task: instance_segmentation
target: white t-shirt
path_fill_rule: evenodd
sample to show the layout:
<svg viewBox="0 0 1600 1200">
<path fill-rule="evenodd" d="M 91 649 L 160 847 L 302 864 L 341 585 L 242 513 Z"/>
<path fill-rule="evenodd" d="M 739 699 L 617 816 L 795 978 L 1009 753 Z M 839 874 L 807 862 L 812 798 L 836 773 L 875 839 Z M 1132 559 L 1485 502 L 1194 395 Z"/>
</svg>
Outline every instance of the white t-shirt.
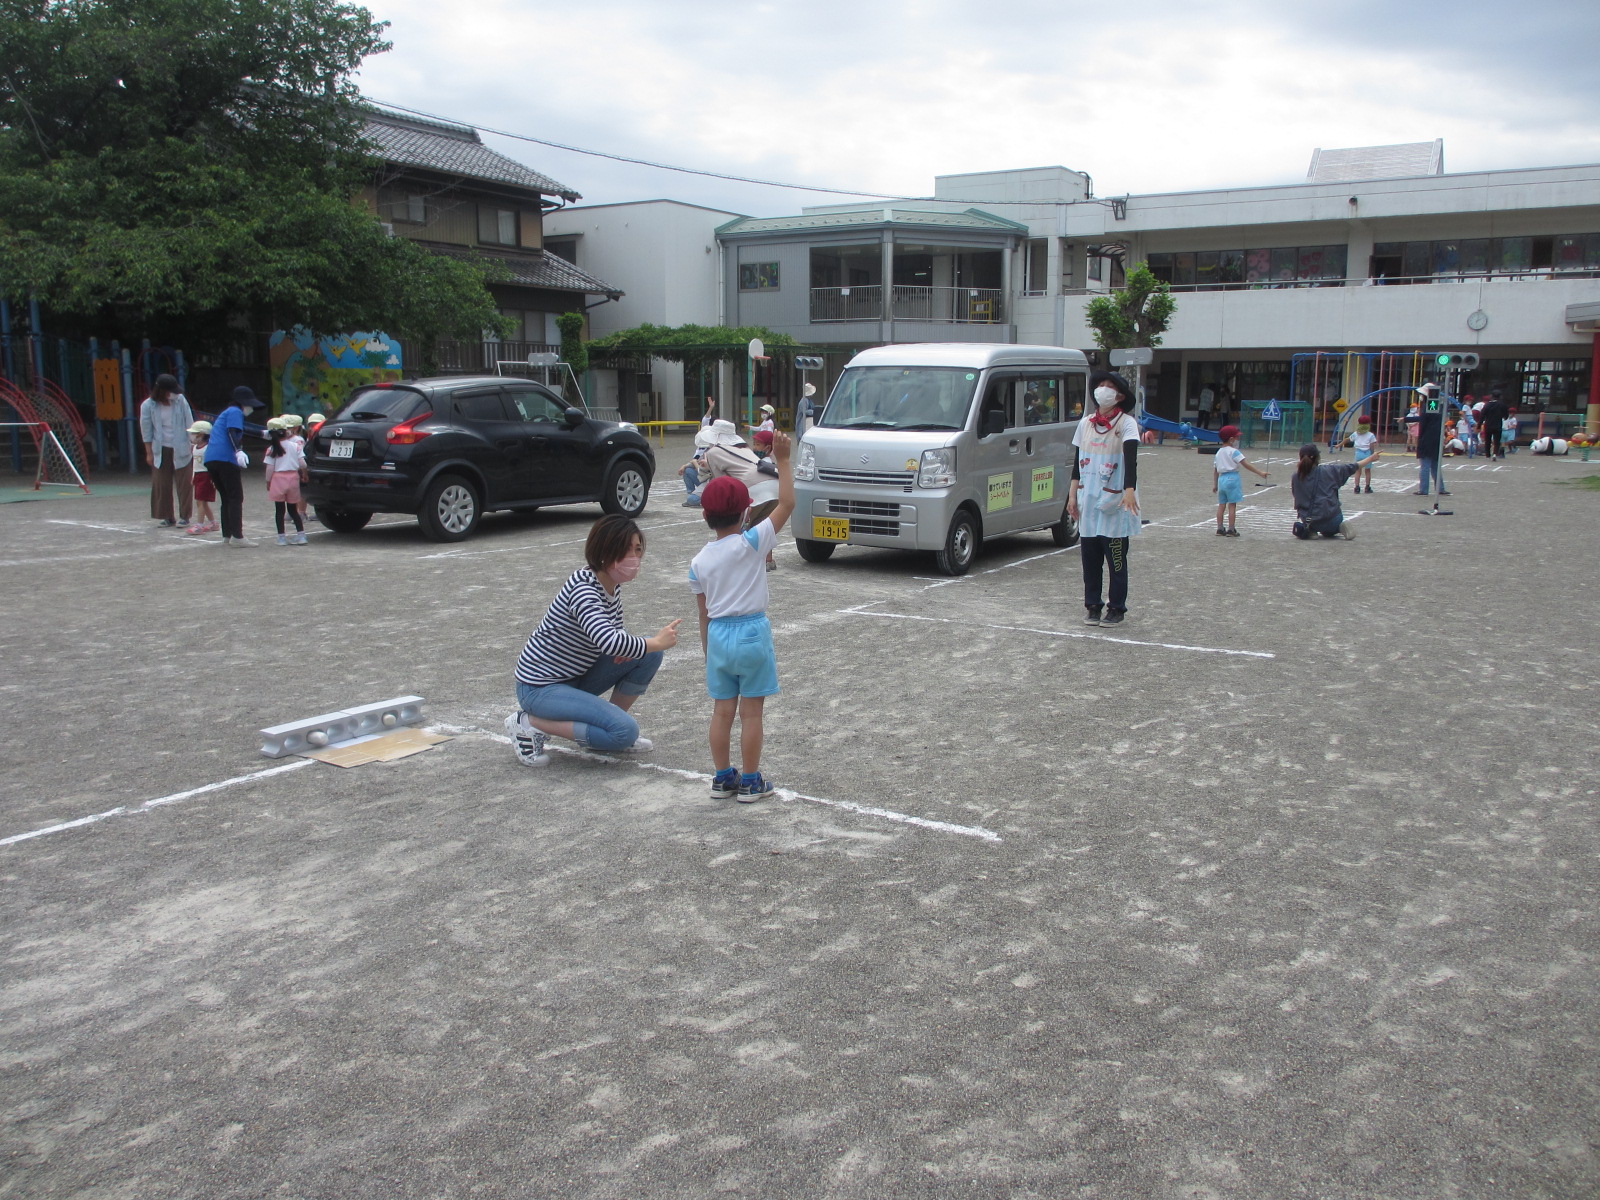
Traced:
<svg viewBox="0 0 1600 1200">
<path fill-rule="evenodd" d="M 265 456 L 268 474 L 296 471 L 297 472 L 307 464 L 301 446 L 295 438 L 286 438 L 281 443 L 284 453 L 280 456 L 274 457 L 269 454 Z"/>
<path fill-rule="evenodd" d="M 1224 445 L 1216 454 L 1214 458 L 1214 465 L 1218 474 L 1229 473 L 1239 473 L 1239 464 L 1245 457 L 1237 447 Z"/>
<path fill-rule="evenodd" d="M 1377 435 L 1371 431 L 1364 433 L 1356 433 L 1351 440 L 1358 458 L 1363 457 L 1371 453 L 1377 443 Z"/>
<path fill-rule="evenodd" d="M 689 584 L 693 592 L 705 596 L 708 616 L 713 618 L 746 615 L 765 612 L 769 600 L 765 559 L 776 543 L 776 533 L 770 519 L 763 519 L 755 527 L 740 534 L 720 538 L 705 546 L 692 560 L 689 573 Z"/>
</svg>

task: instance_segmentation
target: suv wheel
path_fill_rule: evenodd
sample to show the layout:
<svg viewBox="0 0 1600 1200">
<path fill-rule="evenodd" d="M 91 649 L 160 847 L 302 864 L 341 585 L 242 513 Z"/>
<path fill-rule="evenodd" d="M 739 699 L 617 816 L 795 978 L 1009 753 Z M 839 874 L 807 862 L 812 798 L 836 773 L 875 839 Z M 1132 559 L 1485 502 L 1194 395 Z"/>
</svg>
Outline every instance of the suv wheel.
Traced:
<svg viewBox="0 0 1600 1200">
<path fill-rule="evenodd" d="M 636 518 L 644 509 L 648 498 L 650 479 L 637 462 L 625 460 L 614 465 L 608 473 L 601 495 L 602 508 L 607 513 Z"/>
<path fill-rule="evenodd" d="M 367 512 L 358 512 L 342 509 L 317 506 L 315 512 L 317 520 L 326 527 L 336 533 L 345 534 L 358 532 L 368 524 L 372 514 Z"/>
<path fill-rule="evenodd" d="M 964 509 L 957 512 L 951 522 L 944 547 L 936 552 L 937 567 L 942 573 L 951 576 L 960 576 L 966 574 L 975 558 L 979 539 L 979 534 L 976 520 L 970 512 Z"/>
<path fill-rule="evenodd" d="M 435 479 L 426 490 L 418 516 L 419 523 L 426 537 L 434 541 L 451 542 L 464 540 L 475 530 L 481 514 L 481 505 L 477 494 L 471 484 L 461 477 L 446 475 Z"/>
</svg>

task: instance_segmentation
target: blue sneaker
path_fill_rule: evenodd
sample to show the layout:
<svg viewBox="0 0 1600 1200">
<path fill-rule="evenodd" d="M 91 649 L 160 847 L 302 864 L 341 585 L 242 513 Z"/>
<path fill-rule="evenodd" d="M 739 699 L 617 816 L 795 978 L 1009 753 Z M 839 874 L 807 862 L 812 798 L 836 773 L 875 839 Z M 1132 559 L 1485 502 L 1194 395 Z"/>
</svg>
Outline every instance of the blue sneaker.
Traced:
<svg viewBox="0 0 1600 1200">
<path fill-rule="evenodd" d="M 740 790 L 740 772 L 731 766 L 715 773 L 712 780 L 710 796 L 714 799 L 722 799 L 731 798 L 738 795 Z"/>
<path fill-rule="evenodd" d="M 775 786 L 758 771 L 754 773 L 744 773 L 740 779 L 737 798 L 740 803 L 749 803 L 766 796 L 772 795 L 775 791 Z"/>
</svg>

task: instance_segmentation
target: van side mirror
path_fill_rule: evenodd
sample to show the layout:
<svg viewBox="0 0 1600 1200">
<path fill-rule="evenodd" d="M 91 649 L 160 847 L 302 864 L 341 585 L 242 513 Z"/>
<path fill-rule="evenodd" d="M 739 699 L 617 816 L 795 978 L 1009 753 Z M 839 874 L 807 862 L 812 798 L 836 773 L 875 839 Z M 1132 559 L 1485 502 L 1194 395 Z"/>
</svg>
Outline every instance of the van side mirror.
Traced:
<svg viewBox="0 0 1600 1200">
<path fill-rule="evenodd" d="M 980 437 L 989 437 L 1004 433 L 1006 429 L 1006 415 L 1003 411 L 991 409 L 984 412 L 980 426 Z"/>
<path fill-rule="evenodd" d="M 568 407 L 564 414 L 566 423 L 569 428 L 575 429 L 581 425 L 585 419 L 585 415 L 583 411 L 574 407 Z"/>
</svg>

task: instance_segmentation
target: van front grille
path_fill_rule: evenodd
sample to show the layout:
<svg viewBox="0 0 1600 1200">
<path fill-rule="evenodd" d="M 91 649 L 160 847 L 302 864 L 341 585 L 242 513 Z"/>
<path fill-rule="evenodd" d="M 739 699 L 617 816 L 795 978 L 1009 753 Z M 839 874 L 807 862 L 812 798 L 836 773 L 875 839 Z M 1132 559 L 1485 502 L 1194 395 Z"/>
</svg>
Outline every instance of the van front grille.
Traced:
<svg viewBox="0 0 1600 1200">
<path fill-rule="evenodd" d="M 901 536 L 901 527 L 898 522 L 869 519 L 852 518 L 850 522 L 850 530 L 852 534 L 869 534 L 878 536 L 897 537 Z"/>
<path fill-rule="evenodd" d="M 830 468 L 818 468 L 818 477 L 820 481 L 872 486 L 884 486 L 902 488 L 909 491 L 915 482 L 915 474 L 910 472 L 885 472 L 853 471 Z"/>
<path fill-rule="evenodd" d="M 834 499 L 827 501 L 829 513 L 847 515 L 854 517 L 882 517 L 898 521 L 901 514 L 901 506 L 897 503 L 891 503 Z"/>
</svg>

